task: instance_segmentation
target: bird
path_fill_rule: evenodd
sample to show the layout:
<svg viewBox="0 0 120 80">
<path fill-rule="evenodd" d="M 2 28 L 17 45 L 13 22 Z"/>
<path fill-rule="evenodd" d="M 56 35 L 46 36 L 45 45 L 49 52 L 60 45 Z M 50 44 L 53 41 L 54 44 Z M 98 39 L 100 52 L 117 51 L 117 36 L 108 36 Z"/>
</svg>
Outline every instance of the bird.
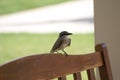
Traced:
<svg viewBox="0 0 120 80">
<path fill-rule="evenodd" d="M 62 31 L 61 33 L 60 31 L 58 38 L 54 44 L 51 50 L 50 49 L 50 53 L 54 53 L 57 52 L 58 54 L 58 51 L 62 50 L 62 53 L 63 51 L 65 55 L 68 56 L 67 51 L 66 53 L 64 49 L 69 46 L 70 46 L 71 42 L 71 40 L 68 36 L 73 34 L 66 31 Z"/>
</svg>

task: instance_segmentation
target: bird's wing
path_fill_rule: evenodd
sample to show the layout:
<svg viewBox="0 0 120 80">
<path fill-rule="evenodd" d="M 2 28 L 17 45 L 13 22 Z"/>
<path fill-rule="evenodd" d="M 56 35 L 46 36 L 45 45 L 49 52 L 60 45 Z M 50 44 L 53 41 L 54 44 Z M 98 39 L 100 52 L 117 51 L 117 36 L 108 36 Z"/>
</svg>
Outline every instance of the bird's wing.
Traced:
<svg viewBox="0 0 120 80">
<path fill-rule="evenodd" d="M 58 38 L 52 48 L 51 51 L 55 51 L 56 49 L 60 48 L 63 43 L 64 43 L 64 39 L 60 38 Z"/>
<path fill-rule="evenodd" d="M 71 39 L 69 39 L 69 43 L 68 46 L 72 45 L 71 44 Z"/>
</svg>

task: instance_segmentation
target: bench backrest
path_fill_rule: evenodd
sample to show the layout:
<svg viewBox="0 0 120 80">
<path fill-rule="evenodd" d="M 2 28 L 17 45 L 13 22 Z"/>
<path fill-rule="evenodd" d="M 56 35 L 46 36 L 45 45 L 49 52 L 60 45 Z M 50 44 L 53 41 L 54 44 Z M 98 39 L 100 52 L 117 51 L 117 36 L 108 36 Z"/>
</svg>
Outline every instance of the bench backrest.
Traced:
<svg viewBox="0 0 120 80">
<path fill-rule="evenodd" d="M 86 70 L 88 75 L 88 80 L 97 80 L 95 74 L 94 69 L 97 68 L 99 69 L 99 72 L 101 80 L 113 80 L 112 74 L 110 66 L 110 64 L 108 56 L 107 48 L 105 44 L 99 44 L 95 46 L 96 51 L 95 52 L 86 54 L 84 55 L 71 55 L 67 56 L 59 54 L 42 54 L 29 56 L 18 59 L 7 63 L 0 66 L 0 80 L 50 80 L 56 78 L 58 78 L 58 80 L 66 80 L 66 76 L 69 74 L 73 74 L 74 80 L 82 80 L 81 75 L 81 71 L 82 71 Z"/>
</svg>

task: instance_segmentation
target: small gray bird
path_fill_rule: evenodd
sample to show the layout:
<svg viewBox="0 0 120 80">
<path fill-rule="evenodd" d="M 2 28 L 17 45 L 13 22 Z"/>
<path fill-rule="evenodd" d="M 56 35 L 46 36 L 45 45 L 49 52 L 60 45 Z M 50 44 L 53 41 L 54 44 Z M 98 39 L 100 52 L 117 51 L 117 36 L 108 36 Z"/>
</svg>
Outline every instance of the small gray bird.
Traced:
<svg viewBox="0 0 120 80">
<path fill-rule="evenodd" d="M 71 35 L 73 34 L 66 31 L 62 31 L 59 35 L 58 39 L 57 39 L 52 48 L 50 52 L 51 53 L 57 52 L 58 53 L 57 51 L 62 50 L 66 56 L 67 55 L 68 55 L 64 50 L 65 47 L 70 46 L 71 42 L 71 39 L 66 36 Z"/>
</svg>

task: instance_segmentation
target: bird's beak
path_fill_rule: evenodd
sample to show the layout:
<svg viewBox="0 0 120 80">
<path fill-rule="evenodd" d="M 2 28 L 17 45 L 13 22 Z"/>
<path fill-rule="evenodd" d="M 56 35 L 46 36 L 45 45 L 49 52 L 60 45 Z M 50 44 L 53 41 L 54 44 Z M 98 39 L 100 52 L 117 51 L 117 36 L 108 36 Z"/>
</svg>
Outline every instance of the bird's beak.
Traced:
<svg viewBox="0 0 120 80">
<path fill-rule="evenodd" d="M 68 35 L 72 35 L 72 33 L 68 33 Z"/>
</svg>

